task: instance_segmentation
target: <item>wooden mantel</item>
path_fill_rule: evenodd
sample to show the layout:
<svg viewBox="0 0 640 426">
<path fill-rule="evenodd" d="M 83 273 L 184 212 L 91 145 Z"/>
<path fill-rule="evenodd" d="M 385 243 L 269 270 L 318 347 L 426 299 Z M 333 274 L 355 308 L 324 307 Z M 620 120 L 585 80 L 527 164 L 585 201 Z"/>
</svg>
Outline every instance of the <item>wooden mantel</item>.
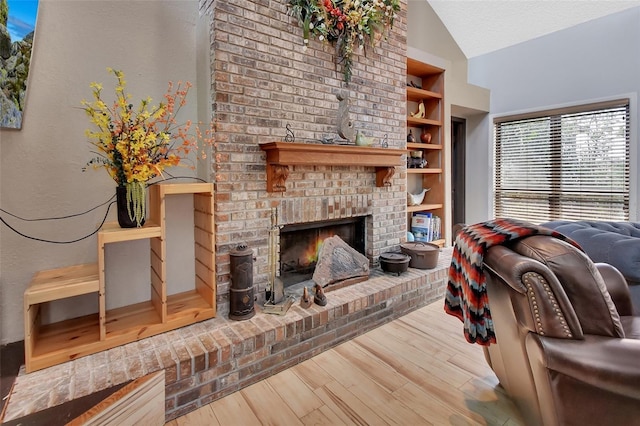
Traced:
<svg viewBox="0 0 640 426">
<path fill-rule="evenodd" d="M 376 187 L 390 186 L 390 181 L 395 172 L 395 167 L 403 164 L 402 156 L 406 154 L 406 150 L 400 149 L 357 146 L 350 145 L 314 144 L 283 142 L 260 143 L 260 148 L 267 153 L 267 192 L 286 192 L 286 180 L 289 174 L 289 166 L 302 165 L 364 166 L 376 167 Z"/>
</svg>

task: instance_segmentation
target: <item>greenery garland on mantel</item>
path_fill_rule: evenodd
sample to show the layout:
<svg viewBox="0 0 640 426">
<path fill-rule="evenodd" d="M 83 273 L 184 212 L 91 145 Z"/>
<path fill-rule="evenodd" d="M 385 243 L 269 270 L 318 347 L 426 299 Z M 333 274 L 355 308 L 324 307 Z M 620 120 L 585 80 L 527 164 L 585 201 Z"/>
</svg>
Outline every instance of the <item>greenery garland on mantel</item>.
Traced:
<svg viewBox="0 0 640 426">
<path fill-rule="evenodd" d="M 289 0 L 289 6 L 290 14 L 298 20 L 303 30 L 303 51 L 307 49 L 310 34 L 320 41 L 328 42 L 336 47 L 338 56 L 337 62 L 342 63 L 344 80 L 348 85 L 352 76 L 353 54 L 356 47 L 362 50 L 367 42 L 373 47 L 383 35 L 392 28 L 396 14 L 400 9 L 399 0 Z"/>
</svg>

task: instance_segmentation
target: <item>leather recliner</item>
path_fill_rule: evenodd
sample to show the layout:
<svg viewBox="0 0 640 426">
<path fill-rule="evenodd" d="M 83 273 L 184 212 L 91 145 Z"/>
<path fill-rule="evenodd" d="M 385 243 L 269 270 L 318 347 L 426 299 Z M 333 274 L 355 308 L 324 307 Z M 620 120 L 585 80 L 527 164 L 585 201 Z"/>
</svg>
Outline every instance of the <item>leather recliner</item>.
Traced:
<svg viewBox="0 0 640 426">
<path fill-rule="evenodd" d="M 594 264 L 584 253 L 560 239 L 538 235 L 518 240 L 514 243 L 490 247 L 484 257 L 484 270 L 491 314 L 495 330 L 497 343 L 484 348 L 486 358 L 504 388 L 519 408 L 527 425 L 640 425 L 640 317 L 633 316 L 627 283 L 618 270 L 607 264 Z"/>
</svg>

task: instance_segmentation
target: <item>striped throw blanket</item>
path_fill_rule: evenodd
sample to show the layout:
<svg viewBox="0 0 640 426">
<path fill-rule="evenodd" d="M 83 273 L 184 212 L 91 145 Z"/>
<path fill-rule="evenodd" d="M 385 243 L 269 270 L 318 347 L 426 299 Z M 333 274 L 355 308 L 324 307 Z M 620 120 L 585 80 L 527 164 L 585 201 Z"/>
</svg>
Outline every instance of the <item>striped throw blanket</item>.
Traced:
<svg viewBox="0 0 640 426">
<path fill-rule="evenodd" d="M 487 346 L 496 342 L 496 338 L 490 311 L 483 271 L 483 258 L 486 252 L 490 247 L 534 235 L 547 235 L 562 239 L 579 248 L 574 241 L 555 231 L 526 222 L 512 219 L 498 219 L 467 226 L 460 231 L 455 240 L 452 260 L 449 270 L 448 284 L 446 289 L 444 309 L 447 313 L 460 319 L 464 325 L 464 335 L 468 342 Z"/>
</svg>

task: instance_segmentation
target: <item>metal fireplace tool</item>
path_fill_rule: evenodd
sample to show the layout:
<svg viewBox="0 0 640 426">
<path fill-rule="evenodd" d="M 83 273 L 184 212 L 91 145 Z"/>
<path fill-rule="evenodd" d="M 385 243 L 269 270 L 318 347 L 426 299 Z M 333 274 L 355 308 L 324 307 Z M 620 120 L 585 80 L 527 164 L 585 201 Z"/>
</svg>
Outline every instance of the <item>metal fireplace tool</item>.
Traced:
<svg viewBox="0 0 640 426">
<path fill-rule="evenodd" d="M 265 302 L 263 311 L 266 313 L 284 315 L 294 302 L 294 297 L 286 297 L 284 291 L 284 284 L 280 278 L 276 276 L 277 260 L 277 239 L 280 227 L 277 224 L 277 209 L 272 207 L 271 214 L 271 227 L 269 230 L 269 282 L 270 293 L 267 301 Z"/>
</svg>

